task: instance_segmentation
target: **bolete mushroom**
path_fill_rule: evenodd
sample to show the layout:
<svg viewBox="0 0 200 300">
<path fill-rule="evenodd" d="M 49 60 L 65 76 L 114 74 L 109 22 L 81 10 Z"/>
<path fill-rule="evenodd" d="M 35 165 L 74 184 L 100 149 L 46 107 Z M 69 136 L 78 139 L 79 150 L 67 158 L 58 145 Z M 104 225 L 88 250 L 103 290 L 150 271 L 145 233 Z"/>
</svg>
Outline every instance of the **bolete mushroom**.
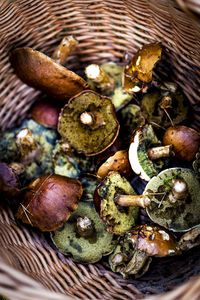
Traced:
<svg viewBox="0 0 200 300">
<path fill-rule="evenodd" d="M 162 127 L 166 128 L 173 124 L 173 125 L 177 125 L 186 120 L 188 116 L 189 106 L 187 102 L 184 98 L 180 92 L 171 93 L 173 92 L 158 90 L 153 91 L 145 94 L 141 102 L 141 110 L 143 114 L 149 123 L 161 125 Z"/>
<path fill-rule="evenodd" d="M 114 106 L 117 111 L 127 104 L 132 98 L 132 95 L 131 95 L 124 90 L 122 86 L 122 77 L 123 67 L 113 62 L 109 62 L 111 63 L 105 63 L 101 65 L 93 64 L 87 66 L 85 70 L 85 73 L 88 79 L 88 83 L 89 83 L 92 89 L 98 92 L 103 95 L 109 96 L 112 100 Z"/>
<path fill-rule="evenodd" d="M 52 231 L 57 229 L 61 227 L 65 221 L 69 218 L 72 212 L 77 209 L 79 200 L 80 200 L 82 193 L 82 187 L 80 182 L 76 179 L 71 178 L 54 174 L 42 176 L 34 180 L 28 185 L 28 189 L 25 193 L 24 198 L 15 216 L 24 223 L 29 224 L 36 227 L 42 231 Z"/>
<path fill-rule="evenodd" d="M 70 41 L 74 39 L 70 37 L 68 45 L 66 42 L 67 41 L 61 42 L 60 50 L 53 54 L 55 59 L 51 58 L 41 52 L 28 47 L 18 48 L 13 50 L 10 55 L 10 60 L 11 64 L 15 71 L 18 77 L 25 83 L 30 86 L 45 92 L 53 98 L 59 99 L 64 101 L 70 98 L 76 94 L 89 87 L 88 83 L 85 80 L 75 73 L 69 70 L 56 61 L 60 61 L 62 63 L 66 58 L 67 53 L 66 49 L 68 46 L 71 50 Z M 65 59 L 61 56 L 59 51 L 64 49 L 64 54 Z"/>
<path fill-rule="evenodd" d="M 107 230 L 112 232 L 118 235 L 123 235 L 127 231 L 134 227 L 137 220 L 139 208 L 137 207 L 121 207 L 115 202 L 115 198 L 119 193 L 125 195 L 134 195 L 136 194 L 129 182 L 117 172 L 111 171 L 97 187 L 94 193 L 94 202 L 97 212 L 99 212 L 101 219 L 105 222 L 107 226 Z"/>
<path fill-rule="evenodd" d="M 57 128 L 57 125 L 59 113 L 61 109 L 61 108 L 52 102 L 51 102 L 47 100 L 39 100 L 38 102 L 37 100 L 31 109 L 30 114 L 32 119 L 36 121 L 38 123 L 44 126 L 52 128 Z"/>
<path fill-rule="evenodd" d="M 165 159 L 173 155 L 172 145 L 162 146 L 160 141 L 158 139 L 155 134 L 152 126 L 147 124 L 139 128 L 133 135 L 132 140 L 130 144 L 129 151 L 129 160 L 132 168 L 135 173 L 140 176 L 143 180 L 148 181 L 154 176 L 160 172 L 164 167 L 169 160 Z"/>
<path fill-rule="evenodd" d="M 97 177 L 101 180 L 107 176 L 107 175 L 110 171 L 114 171 L 118 172 L 123 176 L 127 177 L 127 178 L 131 175 L 132 171 L 128 158 L 128 154 L 126 150 L 120 150 L 115 153 L 115 154 L 111 156 L 98 168 L 97 173 Z"/>
<path fill-rule="evenodd" d="M 169 144 L 173 145 L 173 150 L 175 154 L 176 158 L 180 159 L 187 162 L 191 162 L 194 158 L 200 147 L 200 133 L 193 129 L 189 127 L 181 125 L 176 125 L 178 126 L 172 126 L 168 128 L 167 129 L 164 134 L 163 139 L 163 144 L 165 145 L 169 145 Z"/>
<path fill-rule="evenodd" d="M 148 85 L 152 80 L 152 72 L 157 62 L 160 60 L 162 51 L 161 45 L 158 43 L 153 43 L 145 45 L 141 48 L 141 49 L 137 51 L 129 63 L 129 64 L 124 67 L 123 77 L 122 78 L 123 86 L 126 91 L 131 94 L 146 90 L 148 86 Z"/>
<path fill-rule="evenodd" d="M 107 232 L 106 227 L 104 223 L 100 218 L 94 208 L 92 200 L 85 202 L 79 202 L 79 205 L 77 209 L 63 226 L 63 227 L 51 233 L 51 237 L 58 250 L 64 254 L 71 256 L 74 261 L 81 263 L 94 263 L 100 260 L 104 256 L 110 254 L 114 249 L 116 245 L 116 240 L 111 232 Z"/>
<path fill-rule="evenodd" d="M 181 254 L 178 243 L 172 233 L 166 229 L 160 226 L 154 224 L 138 225 L 133 229 L 126 233 L 120 244 L 116 249 L 113 254 L 110 255 L 109 260 L 111 267 L 114 272 L 119 272 L 126 278 L 131 275 L 133 275 L 137 278 L 140 277 L 147 271 L 152 260 L 151 257 L 153 256 L 158 257 L 162 257 L 176 255 Z"/>
<path fill-rule="evenodd" d="M 115 115 L 114 107 L 110 99 L 106 97 L 100 95 L 93 91 L 88 90 L 81 93 L 70 99 L 68 103 L 62 109 L 59 117 L 58 126 L 58 131 L 63 139 L 69 142 L 70 146 L 75 149 L 78 153 L 82 153 L 89 156 L 95 155 L 103 151 L 113 144 L 116 139 L 118 135 L 119 129 L 119 124 Z"/>
<path fill-rule="evenodd" d="M 199 213 L 200 205 L 200 184 L 195 174 L 191 169 L 181 168 L 171 168 L 163 171 L 149 181 L 146 186 L 143 194 L 150 195 L 150 203 L 147 207 L 146 210 L 148 214 L 152 221 L 160 225 L 173 231 L 182 232 L 187 231 L 196 226 L 200 224 L 200 217 Z"/>
</svg>

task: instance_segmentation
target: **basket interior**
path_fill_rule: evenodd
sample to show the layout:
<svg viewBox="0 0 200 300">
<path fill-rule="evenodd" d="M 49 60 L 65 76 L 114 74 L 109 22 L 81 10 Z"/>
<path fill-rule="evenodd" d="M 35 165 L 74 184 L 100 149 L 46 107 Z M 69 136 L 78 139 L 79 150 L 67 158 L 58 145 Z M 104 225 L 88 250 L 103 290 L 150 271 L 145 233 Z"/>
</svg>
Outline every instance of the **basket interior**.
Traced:
<svg viewBox="0 0 200 300">
<path fill-rule="evenodd" d="M 0 12 L 0 33 L 1 37 L 0 46 L 0 125 L 2 131 L 18 124 L 26 117 L 30 107 L 34 101 L 43 96 L 43 94 L 24 84 L 15 75 L 9 63 L 9 51 L 18 47 L 27 46 L 41 51 L 50 56 L 53 52 L 55 47 L 66 34 L 72 34 L 79 40 L 76 48 L 68 59 L 67 66 L 75 71 L 81 70 L 89 63 L 95 62 L 100 63 L 111 61 L 123 63 L 128 59 L 143 45 L 155 41 L 161 42 L 165 49 L 165 57 L 164 66 L 159 75 L 176 82 L 181 88 L 191 105 L 191 126 L 198 129 L 200 122 L 200 98 L 199 94 L 200 86 L 199 78 L 200 70 L 200 53 L 199 49 L 200 39 L 199 25 L 177 7 L 173 1 L 139 0 L 114 0 L 106 1 L 52 0 L 6 0 L 2 6 Z M 173 288 L 187 280 L 192 276 L 200 273 L 200 247 L 180 257 L 154 260 L 148 273 L 138 280 L 130 279 L 125 281 L 121 276 L 111 272 L 105 260 L 93 265 L 86 265 L 76 264 L 70 259 L 57 252 L 50 242 L 48 236 L 24 226 L 17 224 L 11 211 L 2 209 L 0 218 L 1 224 L 1 246 L 7 253 L 7 261 L 16 268 L 24 272 L 50 290 L 85 299 L 103 298 L 108 299 L 128 299 L 143 298 L 145 294 L 157 294 Z"/>
</svg>

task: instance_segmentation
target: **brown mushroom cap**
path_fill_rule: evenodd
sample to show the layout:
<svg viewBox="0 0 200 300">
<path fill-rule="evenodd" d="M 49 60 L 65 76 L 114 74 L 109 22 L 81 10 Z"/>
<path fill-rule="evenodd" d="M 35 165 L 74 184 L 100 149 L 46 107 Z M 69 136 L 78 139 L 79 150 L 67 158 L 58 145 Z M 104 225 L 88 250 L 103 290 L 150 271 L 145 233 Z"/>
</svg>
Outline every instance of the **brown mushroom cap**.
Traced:
<svg viewBox="0 0 200 300">
<path fill-rule="evenodd" d="M 42 101 L 37 101 L 33 106 L 31 110 L 31 117 L 38 123 L 44 126 L 53 128 L 57 128 L 57 125 L 59 113 L 61 109 L 59 107 L 52 103 L 47 101 L 41 100 Z"/>
<path fill-rule="evenodd" d="M 172 126 L 167 129 L 163 137 L 163 144 L 166 145 L 172 144 L 173 146 L 173 150 L 175 154 L 176 157 L 182 160 L 187 161 L 192 161 L 195 157 L 195 156 L 199 149 L 200 145 L 200 133 L 193 129 L 186 126 L 176 125 L 178 126 Z"/>
<path fill-rule="evenodd" d="M 105 178 L 107 174 L 111 171 L 115 171 L 119 172 L 122 176 L 129 177 L 132 172 L 128 157 L 128 154 L 126 150 L 118 150 L 114 155 L 109 157 L 99 168 L 97 172 L 97 176 L 101 178 L 101 179 Z"/>
<path fill-rule="evenodd" d="M 52 97 L 57 99 L 64 100 L 68 99 L 85 89 L 89 87 L 88 83 L 78 75 L 59 64 L 57 62 L 46 55 L 40 52 L 27 47 L 22 48 L 18 48 L 12 51 L 10 57 L 11 64 L 15 71 L 18 77 L 24 82 L 30 86 L 36 88 L 45 92 Z"/>
<path fill-rule="evenodd" d="M 143 83 L 147 83 L 151 82 L 152 78 L 152 72 L 155 65 L 158 60 L 160 59 L 162 50 L 161 45 L 158 43 L 153 43 L 145 45 L 141 48 L 141 49 L 137 51 L 130 62 L 124 69 L 123 77 L 122 79 L 124 88 L 127 92 L 132 93 L 140 91 L 143 87 Z"/>
<path fill-rule="evenodd" d="M 87 90 L 80 93 L 74 97 L 70 99 L 68 103 L 62 109 L 59 117 L 58 126 L 58 131 L 64 140 L 68 141 L 71 147 L 75 149 L 79 153 L 83 153 L 89 156 L 95 155 L 102 152 L 112 145 L 116 139 L 118 135 L 119 131 L 119 124 L 116 117 L 114 107 L 110 98 L 105 97 L 93 91 Z M 85 113 L 97 115 L 97 122 L 93 125 L 88 123 L 88 124 L 82 122 L 80 117 Z"/>
<path fill-rule="evenodd" d="M 82 194 L 82 187 L 80 182 L 76 179 L 54 174 L 45 175 L 36 179 L 29 184 L 28 190 L 25 194 L 24 199 L 16 214 L 17 218 L 22 220 L 22 222 L 26 223 L 38 228 L 42 231 L 53 231 L 62 226 L 64 222 L 68 219 L 73 211 L 77 209 L 79 200 Z"/>
<path fill-rule="evenodd" d="M 152 224 L 148 225 L 147 224 L 145 225 L 140 225 L 135 227 L 134 229 L 127 233 L 127 239 L 131 241 L 135 247 L 139 250 L 147 253 L 148 255 L 153 256 L 162 257 L 172 255 L 180 254 L 181 252 L 176 241 L 174 237 L 169 231 L 162 227 L 157 225 Z"/>
</svg>

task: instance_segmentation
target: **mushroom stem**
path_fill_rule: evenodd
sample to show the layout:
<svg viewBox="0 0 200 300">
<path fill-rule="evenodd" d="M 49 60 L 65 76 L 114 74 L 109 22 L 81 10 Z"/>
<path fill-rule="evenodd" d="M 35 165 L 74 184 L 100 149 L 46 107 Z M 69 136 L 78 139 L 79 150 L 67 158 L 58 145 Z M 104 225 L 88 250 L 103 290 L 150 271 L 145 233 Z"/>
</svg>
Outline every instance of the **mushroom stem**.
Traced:
<svg viewBox="0 0 200 300">
<path fill-rule="evenodd" d="M 85 238 L 89 237 L 93 234 L 95 229 L 93 219 L 92 221 L 89 217 L 85 216 L 84 218 L 79 217 L 77 220 L 77 230 L 78 234 L 82 237 L 86 237 Z"/>
<path fill-rule="evenodd" d="M 39 156 L 41 153 L 41 149 L 40 147 L 35 140 L 34 137 L 31 132 L 28 128 L 24 128 L 19 131 L 16 136 L 16 144 L 20 153 L 22 162 L 31 160 L 37 156 Z"/>
<path fill-rule="evenodd" d="M 174 152 L 172 151 L 173 147 L 172 145 L 168 145 L 166 146 L 161 146 L 157 147 L 149 148 L 147 152 L 149 157 L 151 160 L 155 160 L 160 158 L 169 157 L 174 155 Z"/>
<path fill-rule="evenodd" d="M 77 44 L 77 40 L 71 35 L 63 38 L 61 42 L 57 47 L 54 52 L 52 56 L 53 59 L 57 61 L 56 62 L 62 65 L 64 65 L 67 59 L 67 58 L 72 50 L 76 45 Z"/>
<path fill-rule="evenodd" d="M 116 253 L 112 259 L 112 264 L 116 265 L 120 265 L 126 262 L 127 260 L 127 256 L 123 253 Z"/>
<path fill-rule="evenodd" d="M 80 117 L 80 121 L 82 124 L 90 126 L 93 129 L 99 128 L 100 126 L 105 125 L 105 124 L 102 114 L 98 112 L 90 112 L 84 111 L 86 112 L 81 113 Z"/>
<path fill-rule="evenodd" d="M 96 87 L 102 90 L 107 95 L 113 92 L 115 86 L 115 82 L 113 78 L 111 77 L 104 71 L 102 67 L 96 64 L 92 64 L 88 66 L 87 66 L 85 70 L 85 73 L 88 79 L 92 80 Z"/>
<path fill-rule="evenodd" d="M 121 206 L 126 206 L 130 207 L 131 206 L 135 206 L 145 208 L 150 205 L 151 199 L 146 195 L 122 195 L 118 194 L 115 198 L 115 202 Z"/>
<path fill-rule="evenodd" d="M 183 201 L 187 198 L 188 194 L 188 187 L 186 181 L 182 179 L 175 179 L 171 182 L 173 183 L 172 189 L 169 195 L 169 201 L 171 204 L 175 204 L 176 202 L 180 200 Z"/>
</svg>

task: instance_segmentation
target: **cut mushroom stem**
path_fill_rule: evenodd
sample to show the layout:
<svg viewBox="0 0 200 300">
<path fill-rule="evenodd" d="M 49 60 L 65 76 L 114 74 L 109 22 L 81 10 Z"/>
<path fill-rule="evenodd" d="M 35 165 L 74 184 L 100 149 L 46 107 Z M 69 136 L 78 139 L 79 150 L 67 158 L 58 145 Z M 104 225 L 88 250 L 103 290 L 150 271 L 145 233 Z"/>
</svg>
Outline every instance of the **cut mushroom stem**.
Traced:
<svg viewBox="0 0 200 300">
<path fill-rule="evenodd" d="M 90 112 L 84 111 L 86 112 L 81 113 L 80 118 L 80 122 L 85 125 L 87 125 L 91 127 L 93 129 L 99 128 L 101 126 L 105 125 L 105 122 L 103 117 L 101 113 L 97 112 Z"/>
<path fill-rule="evenodd" d="M 130 207 L 131 206 L 135 206 L 145 208 L 150 205 L 151 201 L 150 197 L 147 195 L 120 195 L 118 194 L 115 198 L 115 202 L 121 206 L 126 206 Z"/>
<path fill-rule="evenodd" d="M 174 156 L 173 147 L 172 145 L 168 145 L 166 146 L 161 146 L 157 147 L 149 148 L 147 152 L 149 157 L 151 160 L 155 160 L 161 158 L 167 157 Z"/>
<path fill-rule="evenodd" d="M 85 73 L 88 79 L 92 80 L 93 82 L 96 86 L 98 88 L 106 94 L 108 95 L 109 94 L 113 92 L 115 85 L 115 80 L 111 77 L 104 71 L 102 67 L 96 64 L 92 64 L 88 66 L 87 66 L 85 70 Z"/>
<path fill-rule="evenodd" d="M 28 128 L 24 128 L 19 131 L 16 136 L 16 144 L 20 153 L 22 162 L 28 161 L 33 159 L 41 154 L 41 149 L 40 147 L 35 140 L 33 135 L 29 129 Z"/>
<path fill-rule="evenodd" d="M 171 182 L 173 183 L 172 189 L 169 195 L 169 202 L 172 204 L 174 204 L 180 200 L 183 201 L 187 198 L 188 194 L 188 186 L 185 180 L 181 179 L 175 179 Z"/>
<path fill-rule="evenodd" d="M 120 265 L 126 262 L 127 260 L 127 256 L 123 253 L 117 253 L 117 255 L 116 253 L 112 259 L 112 264 L 116 265 Z"/>
<path fill-rule="evenodd" d="M 76 223 L 77 228 L 77 232 L 81 237 L 85 237 L 85 238 L 89 237 L 93 234 L 95 230 L 94 223 L 89 217 L 85 216 L 84 218 L 80 217 L 77 220 L 77 225 Z"/>
<path fill-rule="evenodd" d="M 67 58 L 73 49 L 76 45 L 77 44 L 77 40 L 71 35 L 63 38 L 61 42 L 57 47 L 54 52 L 52 56 L 53 59 L 57 61 L 56 62 L 62 65 L 64 65 L 67 59 Z"/>
</svg>

